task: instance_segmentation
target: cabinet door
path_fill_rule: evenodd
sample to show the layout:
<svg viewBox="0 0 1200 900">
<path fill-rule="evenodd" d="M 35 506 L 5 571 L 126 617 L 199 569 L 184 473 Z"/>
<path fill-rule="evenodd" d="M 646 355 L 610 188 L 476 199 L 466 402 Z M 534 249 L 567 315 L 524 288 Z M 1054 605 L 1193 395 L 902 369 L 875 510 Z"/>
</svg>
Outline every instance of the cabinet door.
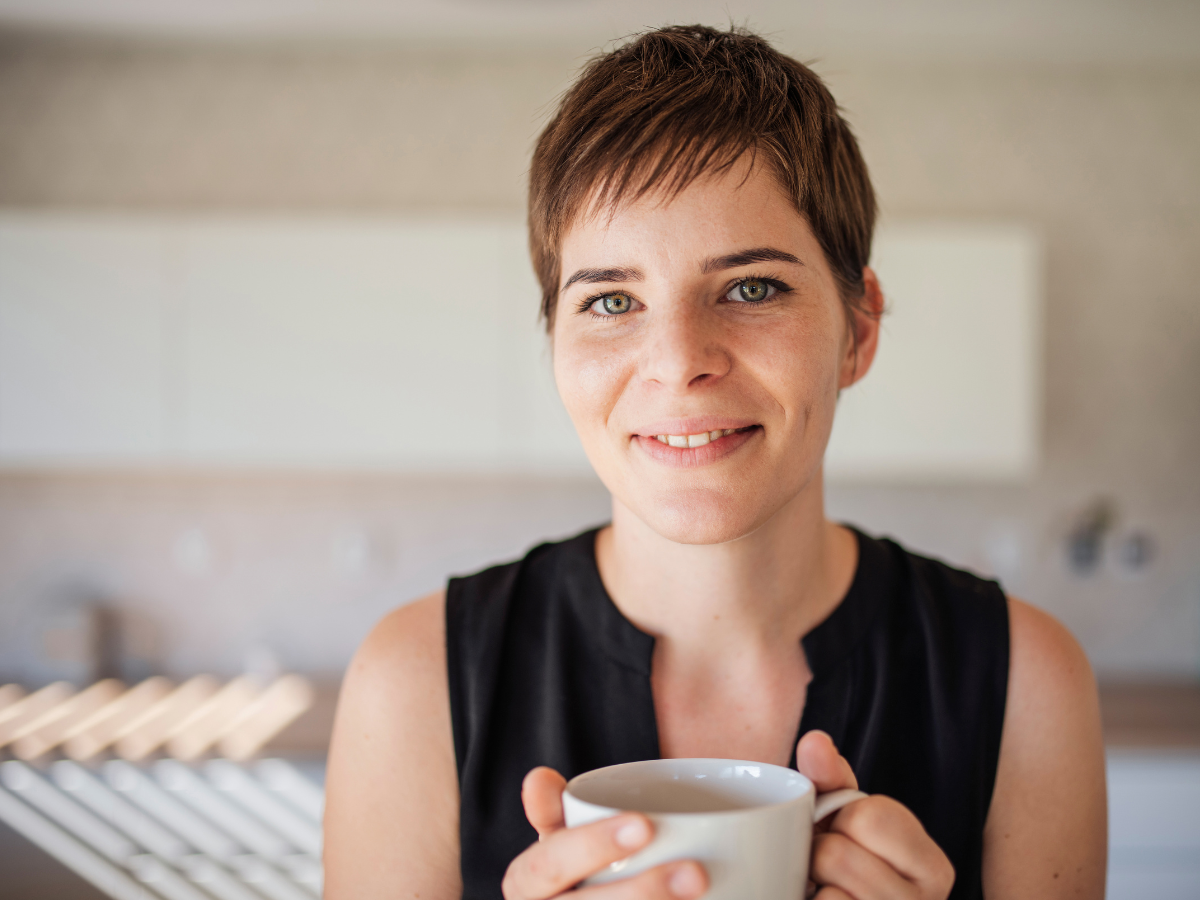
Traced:
<svg viewBox="0 0 1200 900">
<path fill-rule="evenodd" d="M 159 460 L 165 448 L 166 389 L 163 315 L 164 235 L 160 223 L 145 218 L 40 216 L 27 214 L 0 215 L 0 461 L 12 465 L 117 463 Z"/>
<path fill-rule="evenodd" d="M 1200 752 L 1151 749 L 1144 751 L 1110 749 L 1108 761 L 1109 839 L 1108 898 L 1112 900 L 1192 900 L 1200 895 Z"/>
<path fill-rule="evenodd" d="M 872 259 L 888 302 L 874 366 L 862 380 L 842 393 L 826 458 L 827 471 L 834 480 L 942 481 L 1012 479 L 1028 475 L 1037 464 L 1040 414 L 1040 244 L 1035 234 L 1021 227 L 943 223 L 880 228 Z"/>
<path fill-rule="evenodd" d="M 444 470 L 491 468 L 501 445 L 500 315 L 507 313 L 500 289 L 497 230 L 487 223 L 243 219 L 191 224 L 185 233 L 182 300 L 184 329 L 182 427 L 184 455 L 190 461 L 237 465 L 354 466 Z"/>
<path fill-rule="evenodd" d="M 587 474 L 592 471 L 575 430 L 558 395 L 553 374 L 552 348 L 543 323 L 539 321 L 540 291 L 529 260 L 526 231 L 523 222 L 498 225 L 501 309 L 498 316 L 500 343 L 497 373 L 500 379 L 501 443 L 496 465 L 505 471 L 537 473 Z"/>
</svg>

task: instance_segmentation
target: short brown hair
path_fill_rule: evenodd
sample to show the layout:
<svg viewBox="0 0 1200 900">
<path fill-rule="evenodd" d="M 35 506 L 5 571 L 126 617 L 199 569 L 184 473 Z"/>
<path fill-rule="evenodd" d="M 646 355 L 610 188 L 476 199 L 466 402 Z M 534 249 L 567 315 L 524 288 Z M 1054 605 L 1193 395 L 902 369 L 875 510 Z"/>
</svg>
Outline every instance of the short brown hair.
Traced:
<svg viewBox="0 0 1200 900">
<path fill-rule="evenodd" d="M 672 197 L 702 174 L 728 170 L 747 152 L 755 162 L 761 154 L 812 229 L 837 280 L 848 316 L 863 296 L 862 268 L 868 263 L 876 212 L 874 192 L 856 141 L 827 87 L 811 69 L 773 49 L 765 39 L 739 28 L 722 31 L 703 26 L 673 26 L 651 31 L 589 62 L 538 139 L 531 164 L 528 215 L 531 256 L 542 291 L 541 312 L 552 329 L 561 274 L 560 247 L 565 231 L 587 202 L 610 207 L 660 188 Z"/>
</svg>

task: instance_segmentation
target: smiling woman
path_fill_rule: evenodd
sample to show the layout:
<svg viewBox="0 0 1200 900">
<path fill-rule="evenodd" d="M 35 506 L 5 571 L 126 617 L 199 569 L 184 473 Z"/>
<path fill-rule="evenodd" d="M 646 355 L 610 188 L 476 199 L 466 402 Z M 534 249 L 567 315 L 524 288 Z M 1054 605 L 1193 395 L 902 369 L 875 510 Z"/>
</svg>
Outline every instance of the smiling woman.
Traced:
<svg viewBox="0 0 1200 900">
<path fill-rule="evenodd" d="M 1098 897 L 1103 893 L 1105 817 L 1103 759 L 1094 683 L 1079 647 L 1057 623 L 981 579 L 825 518 L 822 467 L 839 393 L 871 370 L 884 300 L 868 262 L 875 207 L 866 168 L 830 94 L 812 72 L 748 33 L 686 27 L 653 31 L 590 64 L 540 138 L 531 169 L 530 232 L 559 391 L 593 466 L 613 496 L 612 523 L 465 579 L 389 615 L 368 638 L 347 675 L 330 761 L 326 823 L 326 896 L 545 899 L 565 892 L 653 840 L 652 823 L 637 813 L 566 829 L 561 801 L 564 779 L 594 768 L 642 759 L 704 757 L 762 761 L 799 768 L 823 791 L 860 787 L 871 795 L 844 808 L 814 843 L 810 872 L 820 899 Z M 710 873 L 686 858 L 612 884 L 578 889 L 594 898 L 692 898 L 705 894 Z"/>
</svg>

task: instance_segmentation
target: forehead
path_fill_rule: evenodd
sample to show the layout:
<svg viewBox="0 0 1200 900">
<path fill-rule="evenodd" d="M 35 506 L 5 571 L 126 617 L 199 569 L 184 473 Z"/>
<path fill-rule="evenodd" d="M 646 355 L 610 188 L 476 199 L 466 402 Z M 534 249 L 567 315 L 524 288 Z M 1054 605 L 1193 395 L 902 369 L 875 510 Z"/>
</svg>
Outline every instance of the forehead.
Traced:
<svg viewBox="0 0 1200 900">
<path fill-rule="evenodd" d="M 816 241 L 808 224 L 767 166 L 740 163 L 723 172 L 703 174 L 674 195 L 657 186 L 640 197 L 603 205 L 593 198 L 565 232 L 560 249 L 563 279 L 578 266 L 635 261 L 645 265 L 676 265 L 747 247 L 778 246 L 809 257 Z"/>
</svg>

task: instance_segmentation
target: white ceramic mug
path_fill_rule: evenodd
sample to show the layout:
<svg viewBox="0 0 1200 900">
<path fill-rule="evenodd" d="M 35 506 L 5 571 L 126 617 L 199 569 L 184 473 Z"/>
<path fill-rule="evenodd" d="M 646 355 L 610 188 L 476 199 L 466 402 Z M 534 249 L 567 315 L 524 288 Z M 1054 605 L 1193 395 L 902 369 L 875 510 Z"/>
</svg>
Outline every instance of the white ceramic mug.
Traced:
<svg viewBox="0 0 1200 900">
<path fill-rule="evenodd" d="M 635 762 L 593 770 L 571 779 L 563 795 L 565 822 L 571 828 L 629 811 L 643 812 L 654 823 L 655 835 L 648 847 L 592 876 L 585 884 L 601 884 L 627 877 L 669 861 L 691 859 L 704 864 L 711 883 L 704 900 L 800 900 L 807 884 L 813 825 L 829 814 L 866 795 L 856 790 L 841 790 L 818 796 L 811 781 L 794 770 L 764 763 L 719 759 L 670 759 Z"/>
</svg>

